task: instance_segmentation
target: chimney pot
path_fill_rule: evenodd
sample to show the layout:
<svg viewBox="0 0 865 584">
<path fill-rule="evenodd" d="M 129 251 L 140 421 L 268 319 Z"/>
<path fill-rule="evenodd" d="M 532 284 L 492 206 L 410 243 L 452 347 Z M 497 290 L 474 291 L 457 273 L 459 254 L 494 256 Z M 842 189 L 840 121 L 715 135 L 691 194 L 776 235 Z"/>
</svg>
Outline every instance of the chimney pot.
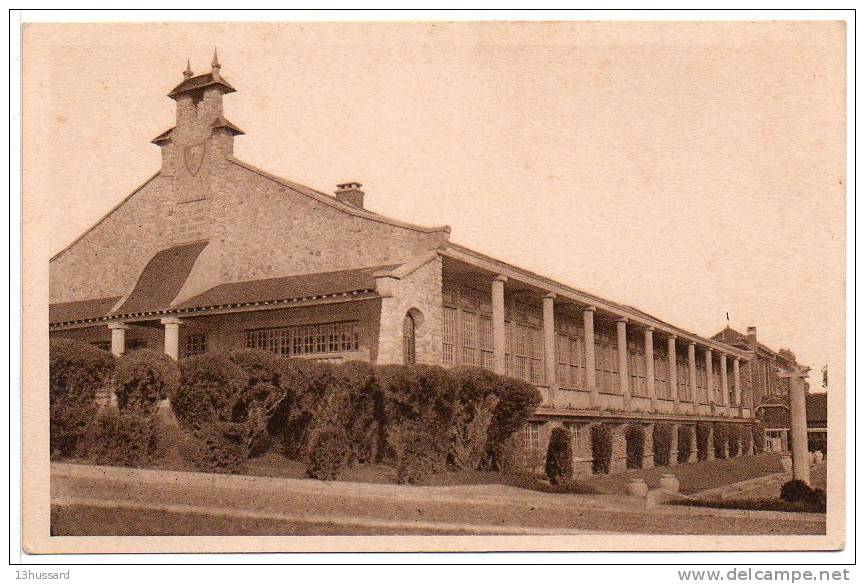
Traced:
<svg viewBox="0 0 865 584">
<path fill-rule="evenodd" d="M 335 195 L 338 201 L 360 209 L 364 209 L 364 192 L 361 190 L 362 184 L 358 182 L 347 182 L 345 183 L 337 184 L 337 190 L 335 191 Z"/>
</svg>

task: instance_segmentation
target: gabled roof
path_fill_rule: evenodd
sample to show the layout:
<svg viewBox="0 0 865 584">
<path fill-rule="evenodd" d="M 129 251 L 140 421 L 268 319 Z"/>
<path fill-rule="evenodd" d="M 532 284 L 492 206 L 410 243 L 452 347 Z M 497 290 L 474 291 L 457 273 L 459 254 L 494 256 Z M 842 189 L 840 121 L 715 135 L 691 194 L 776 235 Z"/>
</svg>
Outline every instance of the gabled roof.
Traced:
<svg viewBox="0 0 865 584">
<path fill-rule="evenodd" d="M 712 336 L 713 339 L 738 346 L 748 347 L 746 335 L 728 326 Z M 757 348 L 762 351 L 791 364 L 795 364 L 795 361 L 791 362 L 789 359 L 758 341 Z"/>
<path fill-rule="evenodd" d="M 237 91 L 225 79 L 220 76 L 215 78 L 211 72 L 191 77 L 185 80 L 175 87 L 167 96 L 174 99 L 181 94 L 202 89 L 210 86 L 217 85 L 223 88 L 225 93 L 231 93 Z"/>
<path fill-rule="evenodd" d="M 92 319 L 96 319 L 107 316 L 115 304 L 120 300 L 120 296 L 107 297 L 78 301 L 58 303 L 49 305 L 49 324 L 54 324 L 77 321 L 84 321 Z"/>
<path fill-rule="evenodd" d="M 207 240 L 167 248 L 159 252 L 147 263 L 131 293 L 127 296 L 122 305 L 111 313 L 114 315 L 134 314 L 167 309 L 180 291 L 200 254 L 207 245 Z"/>
<path fill-rule="evenodd" d="M 221 115 L 219 115 L 214 121 L 211 125 L 212 128 L 225 128 L 231 131 L 232 135 L 244 135 L 245 133 L 241 129 Z"/>
<path fill-rule="evenodd" d="M 171 136 L 175 129 L 175 126 L 165 131 L 160 134 L 151 141 L 152 144 L 160 145 L 165 142 L 169 141 Z"/>
<path fill-rule="evenodd" d="M 328 272 L 307 274 L 220 284 L 192 298 L 176 307 L 178 309 L 225 306 L 229 305 L 268 302 L 335 295 L 340 294 L 375 290 L 374 274 L 391 271 L 401 264 L 394 264 Z"/>
</svg>

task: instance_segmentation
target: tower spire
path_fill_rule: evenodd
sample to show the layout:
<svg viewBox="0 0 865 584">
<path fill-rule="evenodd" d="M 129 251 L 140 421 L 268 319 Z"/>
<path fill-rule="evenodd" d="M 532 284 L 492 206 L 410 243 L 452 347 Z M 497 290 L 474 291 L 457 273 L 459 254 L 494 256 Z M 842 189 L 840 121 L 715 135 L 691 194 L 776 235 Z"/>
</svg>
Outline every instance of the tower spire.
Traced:
<svg viewBox="0 0 865 584">
<path fill-rule="evenodd" d="M 191 69 L 191 67 L 189 59 L 187 61 L 187 65 L 186 69 L 183 73 L 184 78 L 188 79 L 192 77 L 193 76 L 193 72 Z"/>
<path fill-rule="evenodd" d="M 212 76 L 215 80 L 219 80 L 219 71 L 221 66 L 218 60 L 217 50 L 215 46 L 214 50 L 213 59 L 211 64 L 212 70 L 211 69 Z"/>
</svg>

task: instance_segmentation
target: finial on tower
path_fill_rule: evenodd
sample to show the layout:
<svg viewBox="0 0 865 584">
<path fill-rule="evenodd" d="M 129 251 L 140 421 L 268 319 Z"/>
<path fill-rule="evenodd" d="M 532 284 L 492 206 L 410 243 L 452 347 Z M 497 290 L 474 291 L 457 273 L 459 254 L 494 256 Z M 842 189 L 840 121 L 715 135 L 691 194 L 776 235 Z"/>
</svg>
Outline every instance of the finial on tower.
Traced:
<svg viewBox="0 0 865 584">
<path fill-rule="evenodd" d="M 189 59 L 187 61 L 187 65 L 186 69 L 183 73 L 184 78 L 188 79 L 192 77 L 193 76 L 193 72 L 191 69 L 191 67 Z"/>
<path fill-rule="evenodd" d="M 217 50 L 215 47 L 214 50 L 213 59 L 211 64 L 212 68 L 212 74 L 214 78 L 218 78 L 221 66 L 218 60 Z"/>
</svg>

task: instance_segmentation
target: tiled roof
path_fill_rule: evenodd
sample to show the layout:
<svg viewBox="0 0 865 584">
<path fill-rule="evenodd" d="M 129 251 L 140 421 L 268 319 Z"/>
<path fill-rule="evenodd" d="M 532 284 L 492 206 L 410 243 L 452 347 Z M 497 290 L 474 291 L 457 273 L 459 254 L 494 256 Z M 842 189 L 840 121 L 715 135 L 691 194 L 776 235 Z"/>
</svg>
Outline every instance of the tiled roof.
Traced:
<svg viewBox="0 0 865 584">
<path fill-rule="evenodd" d="M 211 72 L 206 74 L 198 75 L 185 80 L 175 87 L 167 96 L 174 98 L 183 93 L 201 89 L 213 85 L 219 85 L 223 87 L 226 93 L 231 93 L 237 91 L 221 76 L 215 80 Z"/>
<path fill-rule="evenodd" d="M 175 308 L 182 309 L 295 299 L 371 290 L 375 288 L 374 274 L 392 270 L 400 264 L 328 272 L 307 274 L 248 281 L 220 284 L 188 300 Z"/>
<path fill-rule="evenodd" d="M 49 323 L 54 324 L 99 318 L 108 315 L 112 307 L 120 300 L 121 296 L 113 296 L 101 298 L 69 302 L 51 304 L 49 307 Z"/>
<path fill-rule="evenodd" d="M 165 131 L 160 134 L 150 142 L 158 145 L 164 142 L 168 141 L 171 135 L 175 129 L 175 126 Z"/>
<path fill-rule="evenodd" d="M 201 252 L 209 242 L 202 241 L 178 246 L 160 251 L 147 263 L 134 288 L 121 307 L 111 313 L 119 315 L 140 313 L 167 309 L 180 291 Z"/>
<path fill-rule="evenodd" d="M 232 131 L 236 135 L 241 135 L 245 134 L 241 129 L 221 115 L 214 120 L 210 127 L 217 128 L 226 128 Z"/>
</svg>

